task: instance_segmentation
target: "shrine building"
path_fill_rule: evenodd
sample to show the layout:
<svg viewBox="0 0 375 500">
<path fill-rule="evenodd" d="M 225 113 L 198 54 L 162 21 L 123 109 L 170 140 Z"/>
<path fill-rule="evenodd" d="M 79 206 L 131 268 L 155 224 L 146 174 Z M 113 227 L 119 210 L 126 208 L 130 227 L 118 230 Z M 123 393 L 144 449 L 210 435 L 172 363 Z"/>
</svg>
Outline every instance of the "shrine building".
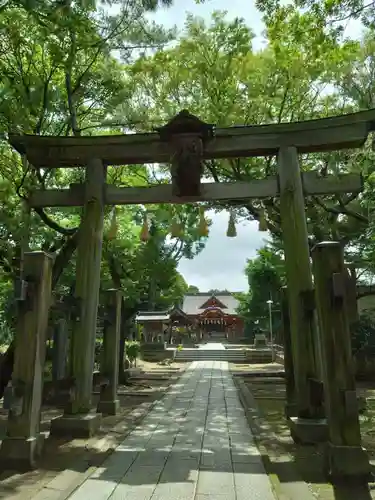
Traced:
<svg viewBox="0 0 375 500">
<path fill-rule="evenodd" d="M 237 309 L 239 302 L 230 292 L 219 292 L 214 294 L 206 293 L 185 294 L 181 309 L 195 327 L 196 331 L 200 332 L 203 338 L 212 338 L 213 341 L 218 337 L 226 336 L 229 341 L 234 341 L 243 336 L 243 329 L 244 327 L 242 319 L 238 316 Z"/>
<path fill-rule="evenodd" d="M 202 340 L 222 340 L 226 339 L 230 342 L 235 342 L 243 337 L 243 331 L 244 327 L 243 320 L 238 316 L 237 309 L 239 302 L 230 292 L 220 292 L 213 294 L 212 293 L 199 293 L 185 294 L 181 307 L 175 307 L 168 311 L 149 311 L 139 312 L 136 318 L 137 323 L 143 324 L 145 337 L 150 338 L 163 332 L 165 334 L 172 331 L 173 326 L 182 326 L 187 327 L 190 332 L 194 332 Z M 164 334 L 163 339 L 167 339 Z"/>
</svg>

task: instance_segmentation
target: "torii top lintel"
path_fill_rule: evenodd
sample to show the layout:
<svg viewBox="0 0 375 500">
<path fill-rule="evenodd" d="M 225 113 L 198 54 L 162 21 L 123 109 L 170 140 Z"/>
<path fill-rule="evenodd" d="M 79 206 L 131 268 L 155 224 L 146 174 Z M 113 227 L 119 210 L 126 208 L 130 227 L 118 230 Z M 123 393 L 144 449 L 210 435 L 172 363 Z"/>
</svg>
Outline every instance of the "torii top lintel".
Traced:
<svg viewBox="0 0 375 500">
<path fill-rule="evenodd" d="M 242 126 L 215 129 L 210 137 L 205 137 L 203 151 L 203 159 L 249 157 L 275 155 L 281 147 L 295 146 L 300 153 L 310 153 L 361 147 L 367 139 L 369 132 L 375 131 L 375 109 L 350 114 L 306 121 L 266 125 Z M 37 167 L 51 168 L 56 167 L 72 167 L 85 166 L 91 158 L 100 158 L 106 165 L 115 165 L 170 162 L 173 155 L 173 145 L 159 132 L 152 133 L 100 136 L 65 137 L 57 136 L 12 135 L 8 138 L 12 146 L 19 152 L 26 155 L 31 164 Z M 191 114 L 196 124 L 200 122 L 206 131 L 213 130 L 213 126 L 202 122 Z"/>
</svg>

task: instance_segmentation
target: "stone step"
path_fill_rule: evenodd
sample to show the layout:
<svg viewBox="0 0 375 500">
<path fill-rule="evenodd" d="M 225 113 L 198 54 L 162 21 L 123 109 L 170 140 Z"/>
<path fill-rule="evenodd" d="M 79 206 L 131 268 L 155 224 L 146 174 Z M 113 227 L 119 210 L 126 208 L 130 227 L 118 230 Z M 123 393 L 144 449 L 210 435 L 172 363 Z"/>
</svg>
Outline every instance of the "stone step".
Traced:
<svg viewBox="0 0 375 500">
<path fill-rule="evenodd" d="M 206 356 L 197 358 L 192 356 L 187 356 L 185 357 L 180 357 L 176 358 L 175 357 L 176 361 L 183 360 L 224 360 L 222 361 L 231 360 L 241 360 L 245 361 L 246 358 L 234 357 L 222 357 Z"/>
<path fill-rule="evenodd" d="M 212 351 L 210 352 L 208 351 L 203 353 L 185 352 L 176 352 L 176 356 L 193 356 L 197 357 L 202 356 L 214 356 L 229 357 L 227 356 L 234 357 L 245 357 L 245 353 L 235 353 L 227 352 L 229 353 L 223 352 L 218 352 Z"/>
<path fill-rule="evenodd" d="M 214 355 L 229 356 L 227 355 L 234 356 L 245 356 L 245 353 L 241 352 L 235 352 L 227 351 L 229 352 L 223 351 L 211 351 L 207 350 L 207 351 L 200 352 L 188 351 L 178 351 L 177 350 L 176 355 L 193 355 L 197 356 L 204 355 Z"/>
<path fill-rule="evenodd" d="M 212 353 L 206 353 L 202 354 L 188 353 L 184 354 L 180 353 L 176 353 L 176 357 L 183 357 L 187 356 L 192 357 L 204 357 L 208 356 L 215 357 L 219 356 L 220 357 L 245 357 L 245 354 L 230 354 L 224 353 L 226 354 Z M 260 357 L 262 356 L 257 356 Z"/>
<path fill-rule="evenodd" d="M 244 362 L 246 358 L 244 354 L 238 354 L 232 355 L 228 353 L 224 353 L 206 352 L 201 354 L 195 353 L 184 353 L 180 352 L 176 354 L 176 358 L 175 356 L 176 361 L 192 361 L 207 360 L 230 361 L 242 361 Z"/>
<path fill-rule="evenodd" d="M 204 357 L 208 357 L 217 358 L 215 357 L 226 358 L 230 357 L 233 358 L 245 358 L 245 355 L 222 355 L 216 354 L 218 355 L 212 354 L 204 354 L 200 355 L 190 354 L 176 354 L 176 358 L 187 357 L 192 357 L 197 358 Z"/>
</svg>

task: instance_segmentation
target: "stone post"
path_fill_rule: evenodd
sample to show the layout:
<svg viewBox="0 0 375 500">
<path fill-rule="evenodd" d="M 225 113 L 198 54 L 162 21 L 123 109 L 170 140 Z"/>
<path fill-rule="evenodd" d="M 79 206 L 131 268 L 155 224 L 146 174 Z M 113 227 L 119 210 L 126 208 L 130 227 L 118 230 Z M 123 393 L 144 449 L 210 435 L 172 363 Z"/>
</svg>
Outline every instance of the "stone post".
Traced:
<svg viewBox="0 0 375 500">
<path fill-rule="evenodd" d="M 68 326 L 67 322 L 65 318 L 59 318 L 55 326 L 53 337 L 53 350 L 52 371 L 52 375 L 53 381 L 61 380 L 65 378 L 67 374 L 67 370 L 68 344 Z"/>
<path fill-rule="evenodd" d="M 347 283 L 348 313 L 349 323 L 350 327 L 356 324 L 359 319 L 357 297 L 357 278 L 356 273 L 355 266 L 347 263 L 346 268 L 347 276 L 346 285 Z"/>
<path fill-rule="evenodd" d="M 75 320 L 73 327 L 71 342 L 71 375 L 75 382 L 75 386 L 71 389 L 71 401 L 62 416 L 51 421 L 51 434 L 56 435 L 80 438 L 87 438 L 94 434 L 101 424 L 101 414 L 92 411 L 92 395 L 93 373 L 99 295 L 104 213 L 104 203 L 105 169 L 100 159 L 92 159 L 86 168 L 85 197 L 84 210 L 80 228 L 77 252 L 75 302 Z"/>
<path fill-rule="evenodd" d="M 51 282 L 53 258 L 44 252 L 26 252 L 24 256 L 24 278 L 27 284 L 25 300 L 20 302 L 16 329 L 14 363 L 12 378 L 13 395 L 8 417 L 7 436 L 3 439 L 0 451 L 0 460 L 6 463 L 6 469 L 24 470 L 32 468 L 36 465 L 36 461 L 42 450 L 43 436 L 40 432 L 40 422 L 42 398 L 43 377 L 46 349 L 46 340 L 49 311 L 51 303 Z"/>
<path fill-rule="evenodd" d="M 103 349 L 101 361 L 101 366 L 100 370 L 102 375 L 108 380 L 108 384 L 101 390 L 97 411 L 109 415 L 116 415 L 119 409 L 119 401 L 117 397 L 119 366 L 120 332 L 121 326 L 121 314 L 122 294 L 120 290 L 112 289 L 107 291 L 107 299 L 105 324 L 103 334 Z"/>
<path fill-rule="evenodd" d="M 283 287 L 281 291 L 282 293 L 281 300 L 282 328 L 284 352 L 284 366 L 285 372 L 286 394 L 285 414 L 287 418 L 292 417 L 296 415 L 295 390 L 294 372 L 292 350 L 289 313 L 287 291 L 287 287 Z"/>
<path fill-rule="evenodd" d="M 316 301 L 321 341 L 323 376 L 325 405 L 328 421 L 329 439 L 326 450 L 326 464 L 328 474 L 334 478 L 361 476 L 367 476 L 371 472 L 367 454 L 361 446 L 361 441 L 356 390 L 351 349 L 351 342 L 348 317 L 347 273 L 344 265 L 343 250 L 339 242 L 324 242 L 316 245 L 312 252 L 316 292 Z"/>
<path fill-rule="evenodd" d="M 303 186 L 296 147 L 284 147 L 279 150 L 278 157 L 278 170 L 280 189 L 280 203 L 281 225 L 285 256 L 288 291 L 288 298 L 295 387 L 296 415 L 289 420 L 291 428 L 291 435 L 296 442 L 305 443 L 311 443 L 324 438 L 327 429 L 323 429 L 325 424 L 321 417 L 325 415 L 322 405 L 313 394 L 314 387 L 312 382 L 320 379 L 318 360 L 316 358 L 317 347 L 315 343 L 316 331 L 314 317 L 314 297 L 307 226 L 305 212 Z"/>
</svg>

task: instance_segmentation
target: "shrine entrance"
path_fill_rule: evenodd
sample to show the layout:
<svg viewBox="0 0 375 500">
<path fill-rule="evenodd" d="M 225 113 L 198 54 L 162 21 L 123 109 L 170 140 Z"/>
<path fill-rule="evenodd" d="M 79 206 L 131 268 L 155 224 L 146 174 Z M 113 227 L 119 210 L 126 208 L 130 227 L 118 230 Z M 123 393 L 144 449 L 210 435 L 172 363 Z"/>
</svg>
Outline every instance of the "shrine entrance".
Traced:
<svg viewBox="0 0 375 500">
<path fill-rule="evenodd" d="M 212 319 L 202 318 L 200 321 L 199 325 L 202 331 L 208 333 L 210 332 L 215 333 L 215 332 L 220 333 L 226 333 L 227 329 L 227 326 L 223 319 L 213 317 Z"/>
<path fill-rule="evenodd" d="M 201 339 L 205 341 L 212 341 L 223 342 L 231 335 L 233 323 L 235 320 L 230 315 L 226 315 L 220 308 L 212 307 L 208 307 L 202 314 L 197 317 L 197 326 L 201 334 Z"/>
<path fill-rule="evenodd" d="M 104 212 L 104 205 L 223 202 L 237 206 L 249 199 L 277 200 L 284 246 L 288 287 L 284 312 L 284 336 L 290 339 L 290 364 L 286 369 L 290 381 L 288 394 L 289 420 L 293 437 L 301 442 L 311 442 L 324 433 L 329 442 L 327 468 L 339 472 L 346 464 L 357 463 L 356 476 L 369 470 L 368 460 L 360 445 L 358 411 L 354 409 L 355 390 L 350 349 L 350 337 L 346 311 L 346 278 L 342 249 L 338 244 L 319 244 L 313 255 L 316 288 L 313 284 L 304 201 L 304 197 L 360 192 L 363 184 L 360 174 L 322 175 L 318 172 L 302 172 L 298 155 L 362 147 L 375 124 L 375 109 L 349 115 L 301 122 L 270 125 L 217 128 L 184 111 L 154 133 L 121 135 L 72 137 L 10 136 L 10 143 L 34 168 L 86 167 L 85 183 L 71 185 L 69 189 L 33 190 L 28 200 L 30 207 L 62 207 L 83 206 L 83 214 L 80 227 L 76 271 L 75 309 L 76 319 L 73 335 L 71 374 L 75 381 L 75 389 L 71 395 L 71 403 L 55 427 L 69 436 L 95 419 L 91 412 L 92 375 L 99 290 Z M 50 263 L 48 255 L 40 254 L 37 258 L 25 255 L 26 270 L 21 283 L 31 284 L 19 299 L 28 303 L 22 310 L 16 340 L 13 382 L 18 385 L 23 407 L 19 412 L 9 413 L 8 434 L 0 451 L 3 456 L 13 456 L 16 448 L 29 460 L 41 448 L 34 443 L 39 435 L 40 397 L 44 359 L 45 328 L 51 287 Z M 275 157 L 276 175 L 239 182 L 202 183 L 205 160 L 260 156 Z M 106 166 L 170 162 L 172 183 L 143 187 L 120 188 L 106 183 Z M 324 386 L 324 405 L 316 390 L 317 386 Z M 113 349 L 118 349 L 118 342 L 114 342 Z M 319 330 L 314 321 L 318 316 Z M 331 370 L 340 366 L 336 374 Z M 270 224 L 265 213 L 265 224 Z"/>
</svg>

